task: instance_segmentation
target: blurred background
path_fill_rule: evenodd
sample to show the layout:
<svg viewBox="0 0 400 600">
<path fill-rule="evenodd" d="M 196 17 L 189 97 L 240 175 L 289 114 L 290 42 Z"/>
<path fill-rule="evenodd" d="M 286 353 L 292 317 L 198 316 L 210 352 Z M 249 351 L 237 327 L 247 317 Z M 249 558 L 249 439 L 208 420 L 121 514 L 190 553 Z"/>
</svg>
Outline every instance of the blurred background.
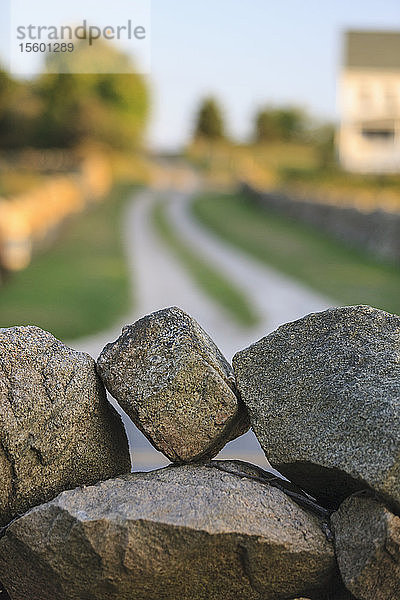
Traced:
<svg viewBox="0 0 400 600">
<path fill-rule="evenodd" d="M 34 323 L 74 347 L 97 357 L 105 343 L 117 338 L 122 326 L 151 311 L 178 304 L 196 318 L 230 360 L 233 354 L 283 323 L 332 306 L 366 303 L 391 312 L 400 313 L 400 12 L 398 1 L 318 1 L 212 0 L 153 0 L 151 27 L 152 65 L 149 75 L 141 74 L 140 57 L 100 41 L 96 42 L 97 61 L 104 65 L 122 61 L 125 73 L 46 73 L 39 69 L 26 78 L 9 72 L 4 59 L 7 19 L 3 19 L 0 80 L 0 327 Z M 136 470 L 150 469 L 168 463 L 125 418 Z M 224 449 L 220 456 L 240 458 L 266 467 L 266 458 L 250 432 Z M 77 44 L 74 54 L 84 58 L 85 43 Z"/>
</svg>

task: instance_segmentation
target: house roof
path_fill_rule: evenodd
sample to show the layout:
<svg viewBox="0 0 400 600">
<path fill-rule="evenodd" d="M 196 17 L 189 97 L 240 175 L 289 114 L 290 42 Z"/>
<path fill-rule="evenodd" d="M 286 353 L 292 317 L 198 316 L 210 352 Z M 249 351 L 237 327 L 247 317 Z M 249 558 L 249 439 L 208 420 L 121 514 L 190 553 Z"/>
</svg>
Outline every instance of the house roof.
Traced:
<svg viewBox="0 0 400 600">
<path fill-rule="evenodd" d="M 346 67 L 361 68 L 400 69 L 400 31 L 347 31 L 345 38 L 345 48 L 344 63 Z"/>
</svg>

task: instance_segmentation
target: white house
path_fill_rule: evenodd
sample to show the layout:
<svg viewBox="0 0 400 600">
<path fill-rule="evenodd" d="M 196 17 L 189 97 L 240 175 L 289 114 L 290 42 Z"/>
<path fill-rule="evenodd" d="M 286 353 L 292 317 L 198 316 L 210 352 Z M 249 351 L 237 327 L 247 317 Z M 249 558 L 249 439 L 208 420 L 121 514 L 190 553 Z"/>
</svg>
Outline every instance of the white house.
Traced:
<svg viewBox="0 0 400 600">
<path fill-rule="evenodd" d="M 388 31 L 350 31 L 345 34 L 344 58 L 339 83 L 339 92 L 341 115 L 341 122 L 338 141 L 339 157 L 342 166 L 347 170 L 357 172 L 384 173 L 393 173 L 400 172 L 400 32 Z"/>
</svg>

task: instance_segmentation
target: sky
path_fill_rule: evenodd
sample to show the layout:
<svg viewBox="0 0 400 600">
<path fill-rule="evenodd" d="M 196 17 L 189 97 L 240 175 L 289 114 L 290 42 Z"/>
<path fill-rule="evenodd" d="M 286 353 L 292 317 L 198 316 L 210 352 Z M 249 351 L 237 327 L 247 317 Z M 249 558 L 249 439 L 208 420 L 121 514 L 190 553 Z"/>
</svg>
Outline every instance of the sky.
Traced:
<svg viewBox="0 0 400 600">
<path fill-rule="evenodd" d="M 241 140 L 250 134 L 254 112 L 260 107 L 268 103 L 300 105 L 319 117 L 335 121 L 338 117 L 336 94 L 336 82 L 341 59 L 342 32 L 348 28 L 372 29 L 400 29 L 400 0 L 152 0 L 152 78 L 154 93 L 154 111 L 150 139 L 157 146 L 172 147 L 185 141 L 192 130 L 199 99 L 209 94 L 216 95 L 224 106 L 229 130 Z"/>
<path fill-rule="evenodd" d="M 229 132 L 241 141 L 250 135 L 255 111 L 266 104 L 299 105 L 322 119 L 337 120 L 336 82 L 341 60 L 342 33 L 347 29 L 381 29 L 400 30 L 400 0 L 151 0 L 151 68 L 148 77 L 152 92 L 152 119 L 148 137 L 151 145 L 156 148 L 174 150 L 186 142 L 193 128 L 194 118 L 201 99 L 208 95 L 216 96 L 223 106 Z M 100 14 L 111 7 L 119 18 L 123 18 L 125 6 L 127 16 L 135 0 L 69 0 L 68 5 L 89 6 Z M 4 30 L 7 25 L 6 4 L 18 0 L 0 0 L 2 20 L 0 24 L 0 52 L 5 39 Z M 29 0 L 31 5 L 56 4 L 53 0 Z"/>
</svg>

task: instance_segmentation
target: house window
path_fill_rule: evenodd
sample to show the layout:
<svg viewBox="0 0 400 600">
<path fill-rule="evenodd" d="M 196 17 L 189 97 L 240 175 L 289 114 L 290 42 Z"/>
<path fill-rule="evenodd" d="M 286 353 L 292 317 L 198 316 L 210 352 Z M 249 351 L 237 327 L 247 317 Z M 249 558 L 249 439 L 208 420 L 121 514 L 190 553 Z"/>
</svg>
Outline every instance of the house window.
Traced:
<svg viewBox="0 0 400 600">
<path fill-rule="evenodd" d="M 393 141 L 394 137 L 394 129 L 372 128 L 363 128 L 361 131 L 362 136 L 367 139 L 373 141 L 373 140 L 380 141 Z"/>
</svg>

